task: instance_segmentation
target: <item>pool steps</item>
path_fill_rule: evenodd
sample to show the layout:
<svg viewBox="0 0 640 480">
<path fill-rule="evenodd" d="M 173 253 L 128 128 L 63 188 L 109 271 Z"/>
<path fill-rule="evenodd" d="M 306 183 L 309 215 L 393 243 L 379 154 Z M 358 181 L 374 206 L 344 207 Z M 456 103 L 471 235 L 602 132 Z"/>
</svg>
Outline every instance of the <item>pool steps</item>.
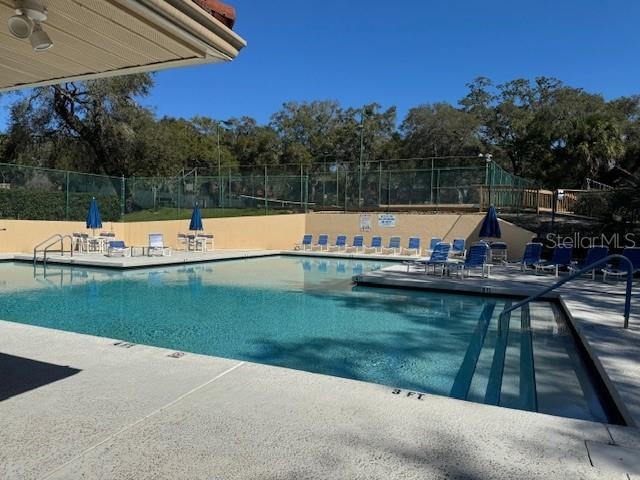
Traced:
<svg viewBox="0 0 640 480">
<path fill-rule="evenodd" d="M 478 314 L 478 322 L 449 394 L 454 398 L 511 408 L 585 418 L 586 413 L 578 414 L 577 410 L 594 413 L 592 409 L 597 408 L 597 417 L 607 418 L 596 400 L 597 395 L 582 370 L 573 368 L 580 360 L 570 347 L 573 340 L 565 329 L 564 320 L 556 307 L 546 302 L 536 302 L 524 305 L 521 311 L 507 314 L 499 323 L 500 314 L 512 306 L 512 301 L 506 300 L 491 304 L 487 303 Z"/>
</svg>

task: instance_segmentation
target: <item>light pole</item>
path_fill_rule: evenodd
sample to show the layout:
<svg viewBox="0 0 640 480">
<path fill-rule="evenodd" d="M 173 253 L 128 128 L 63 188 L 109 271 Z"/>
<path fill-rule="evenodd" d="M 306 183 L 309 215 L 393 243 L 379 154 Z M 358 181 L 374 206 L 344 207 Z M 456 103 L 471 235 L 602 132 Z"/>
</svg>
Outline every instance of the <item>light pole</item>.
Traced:
<svg viewBox="0 0 640 480">
<path fill-rule="evenodd" d="M 219 194 L 219 206 L 223 205 L 222 204 L 222 200 L 223 196 L 221 185 L 221 138 L 220 133 L 221 127 L 221 123 L 227 126 L 231 126 L 231 123 L 227 121 L 223 121 L 217 120 L 216 123 L 217 129 L 216 127 L 217 135 L 217 149 L 218 155 L 217 164 L 218 162 L 217 169 L 218 186 Z"/>
<path fill-rule="evenodd" d="M 362 191 L 363 162 L 364 160 L 364 125 L 366 116 L 370 114 L 370 109 L 367 107 L 363 107 L 361 111 L 360 134 L 360 146 L 359 169 L 358 192 L 358 204 L 361 208 L 363 204 Z"/>
<path fill-rule="evenodd" d="M 490 178 L 491 163 L 493 155 L 489 153 L 485 154 L 480 153 L 478 156 L 485 159 L 485 184 L 488 188 L 488 206 L 492 205 L 491 204 L 491 196 L 492 178 Z"/>
</svg>

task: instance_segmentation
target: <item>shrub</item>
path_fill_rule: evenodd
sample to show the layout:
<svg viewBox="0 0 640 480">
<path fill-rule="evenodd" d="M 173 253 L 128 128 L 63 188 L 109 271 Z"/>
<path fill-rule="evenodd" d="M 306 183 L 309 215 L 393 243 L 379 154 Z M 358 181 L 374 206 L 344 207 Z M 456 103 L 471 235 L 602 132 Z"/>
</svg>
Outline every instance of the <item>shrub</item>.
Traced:
<svg viewBox="0 0 640 480">
<path fill-rule="evenodd" d="M 91 199 L 95 196 L 98 203 L 101 215 L 103 221 L 120 221 L 120 199 L 116 196 L 85 193 L 70 193 L 67 206 L 67 196 L 66 192 L 39 191 L 21 188 L 14 189 L 0 189 L 0 217 L 5 218 L 58 221 L 62 220 L 81 221 L 85 220 Z"/>
</svg>

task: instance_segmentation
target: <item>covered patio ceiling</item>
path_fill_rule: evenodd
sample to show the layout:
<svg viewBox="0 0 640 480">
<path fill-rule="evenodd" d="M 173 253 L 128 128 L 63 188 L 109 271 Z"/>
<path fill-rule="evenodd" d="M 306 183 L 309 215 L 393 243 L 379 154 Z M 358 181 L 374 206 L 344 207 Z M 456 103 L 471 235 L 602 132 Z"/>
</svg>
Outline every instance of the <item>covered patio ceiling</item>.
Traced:
<svg viewBox="0 0 640 480">
<path fill-rule="evenodd" d="M 0 91 L 4 91 L 93 78 L 151 71 L 182 66 L 232 61 L 246 44 L 244 40 L 191 0 L 43 0 L 48 17 L 43 27 L 53 42 L 53 48 L 42 52 L 34 51 L 29 41 L 15 38 L 7 29 L 7 20 L 16 13 L 16 0 L 0 0 Z"/>
</svg>

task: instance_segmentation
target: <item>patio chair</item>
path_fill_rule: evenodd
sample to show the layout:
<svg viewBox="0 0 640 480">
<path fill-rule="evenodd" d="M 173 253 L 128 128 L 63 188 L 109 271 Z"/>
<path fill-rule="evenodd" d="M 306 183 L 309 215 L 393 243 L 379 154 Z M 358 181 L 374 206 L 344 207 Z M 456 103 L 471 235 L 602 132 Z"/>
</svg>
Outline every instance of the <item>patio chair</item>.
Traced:
<svg viewBox="0 0 640 480">
<path fill-rule="evenodd" d="M 88 245 L 87 243 L 88 239 L 88 235 L 77 232 L 73 232 L 72 236 L 74 243 L 74 249 L 79 252 L 88 252 Z"/>
<path fill-rule="evenodd" d="M 326 234 L 320 234 L 317 241 L 316 245 L 312 247 L 312 250 L 316 248 L 320 251 L 327 250 L 328 250 L 328 243 L 329 236 Z"/>
<path fill-rule="evenodd" d="M 479 242 L 472 245 L 466 255 L 464 262 L 457 264 L 457 270 L 463 280 L 465 276 L 466 271 L 468 277 L 472 269 L 481 269 L 481 276 L 484 278 L 486 270 L 486 277 L 489 278 L 492 264 L 487 262 L 490 250 L 490 246 L 483 242 Z"/>
<path fill-rule="evenodd" d="M 440 242 L 434 248 L 429 257 L 425 257 L 415 260 L 404 262 L 407 266 L 407 270 L 408 272 L 411 266 L 418 267 L 424 267 L 424 272 L 426 275 L 429 266 L 433 266 L 434 274 L 437 267 L 441 267 L 442 271 L 441 274 L 444 275 L 445 268 L 447 267 L 450 262 L 449 257 L 451 247 L 450 243 Z"/>
<path fill-rule="evenodd" d="M 634 274 L 640 270 L 640 247 L 626 247 L 621 254 L 631 262 Z M 607 276 L 612 276 L 617 278 L 626 276 L 628 271 L 628 265 L 625 263 L 619 263 L 615 269 L 613 266 L 608 266 L 602 270 L 603 276 L 603 281 L 606 281 Z"/>
<path fill-rule="evenodd" d="M 506 243 L 502 242 L 493 242 L 489 244 L 491 256 L 492 263 L 499 263 L 506 264 L 508 260 L 508 247 Z"/>
<path fill-rule="evenodd" d="M 154 255 L 167 256 L 171 256 L 171 248 L 165 245 L 164 239 L 164 235 L 160 233 L 152 233 L 148 235 L 149 240 L 148 242 L 147 255 L 150 256 Z"/>
<path fill-rule="evenodd" d="M 584 261 L 580 262 L 574 261 L 569 267 L 569 271 L 573 273 L 578 271 L 596 262 L 605 258 L 609 255 L 609 248 L 606 246 L 593 246 L 588 248 L 586 257 Z M 591 276 L 593 280 L 595 280 L 596 272 L 597 267 L 591 270 Z"/>
<path fill-rule="evenodd" d="M 189 250 L 189 236 L 186 234 L 182 233 L 178 233 L 177 236 L 178 243 L 179 247 L 180 250 L 185 251 Z"/>
<path fill-rule="evenodd" d="M 534 264 L 536 274 L 539 272 L 554 271 L 556 278 L 559 274 L 559 269 L 562 267 L 567 267 L 571 265 L 572 247 L 568 246 L 555 246 L 551 260 L 547 261 L 540 261 Z"/>
<path fill-rule="evenodd" d="M 109 257 L 120 256 L 126 257 L 130 256 L 130 249 L 126 246 L 124 241 L 113 240 L 108 242 L 107 253 L 106 255 Z"/>
<path fill-rule="evenodd" d="M 466 242 L 464 238 L 454 238 L 453 241 L 451 250 L 451 254 L 454 256 L 464 257 L 466 252 Z"/>
<path fill-rule="evenodd" d="M 522 259 L 515 263 L 521 265 L 521 271 L 523 271 L 529 266 L 533 266 L 541 261 L 541 255 L 543 247 L 542 243 L 535 242 L 531 242 L 526 244 Z"/>
<path fill-rule="evenodd" d="M 408 256 L 409 255 L 413 254 L 419 256 L 421 252 L 421 241 L 419 237 L 410 237 L 408 241 L 408 246 L 404 250 L 404 254 L 405 252 Z"/>
<path fill-rule="evenodd" d="M 313 249 L 312 244 L 313 236 L 310 234 L 304 234 L 303 238 L 301 243 L 296 245 L 295 248 L 297 250 L 301 250 L 306 251 L 308 247 L 310 251 L 311 250 Z"/>
<path fill-rule="evenodd" d="M 345 235 L 338 235 L 335 242 L 333 246 L 328 247 L 328 251 L 332 251 L 334 250 L 339 252 L 344 251 L 346 250 L 347 244 L 347 236 Z"/>
<path fill-rule="evenodd" d="M 356 253 L 359 253 L 360 251 L 364 251 L 365 247 L 364 242 L 364 237 L 361 235 L 357 235 L 353 237 L 353 241 L 351 246 L 346 247 L 346 250 L 352 250 Z"/>
<path fill-rule="evenodd" d="M 370 246 L 364 248 L 365 253 L 367 253 L 367 251 L 372 250 L 373 252 L 371 253 L 382 253 L 383 244 L 381 236 L 373 236 L 371 240 Z"/>
<path fill-rule="evenodd" d="M 430 241 L 429 252 L 430 252 L 434 251 L 435 247 L 440 243 L 442 243 L 442 238 L 438 237 L 432 237 Z"/>
<path fill-rule="evenodd" d="M 382 252 L 389 251 L 394 255 L 396 255 L 400 253 L 402 248 L 401 247 L 401 238 L 398 236 L 392 236 L 389 241 L 388 247 L 384 248 L 382 248 Z"/>
<path fill-rule="evenodd" d="M 201 234 L 198 236 L 201 240 L 204 248 L 204 251 L 210 251 L 214 250 L 214 235 L 205 233 L 206 234 Z"/>
</svg>

